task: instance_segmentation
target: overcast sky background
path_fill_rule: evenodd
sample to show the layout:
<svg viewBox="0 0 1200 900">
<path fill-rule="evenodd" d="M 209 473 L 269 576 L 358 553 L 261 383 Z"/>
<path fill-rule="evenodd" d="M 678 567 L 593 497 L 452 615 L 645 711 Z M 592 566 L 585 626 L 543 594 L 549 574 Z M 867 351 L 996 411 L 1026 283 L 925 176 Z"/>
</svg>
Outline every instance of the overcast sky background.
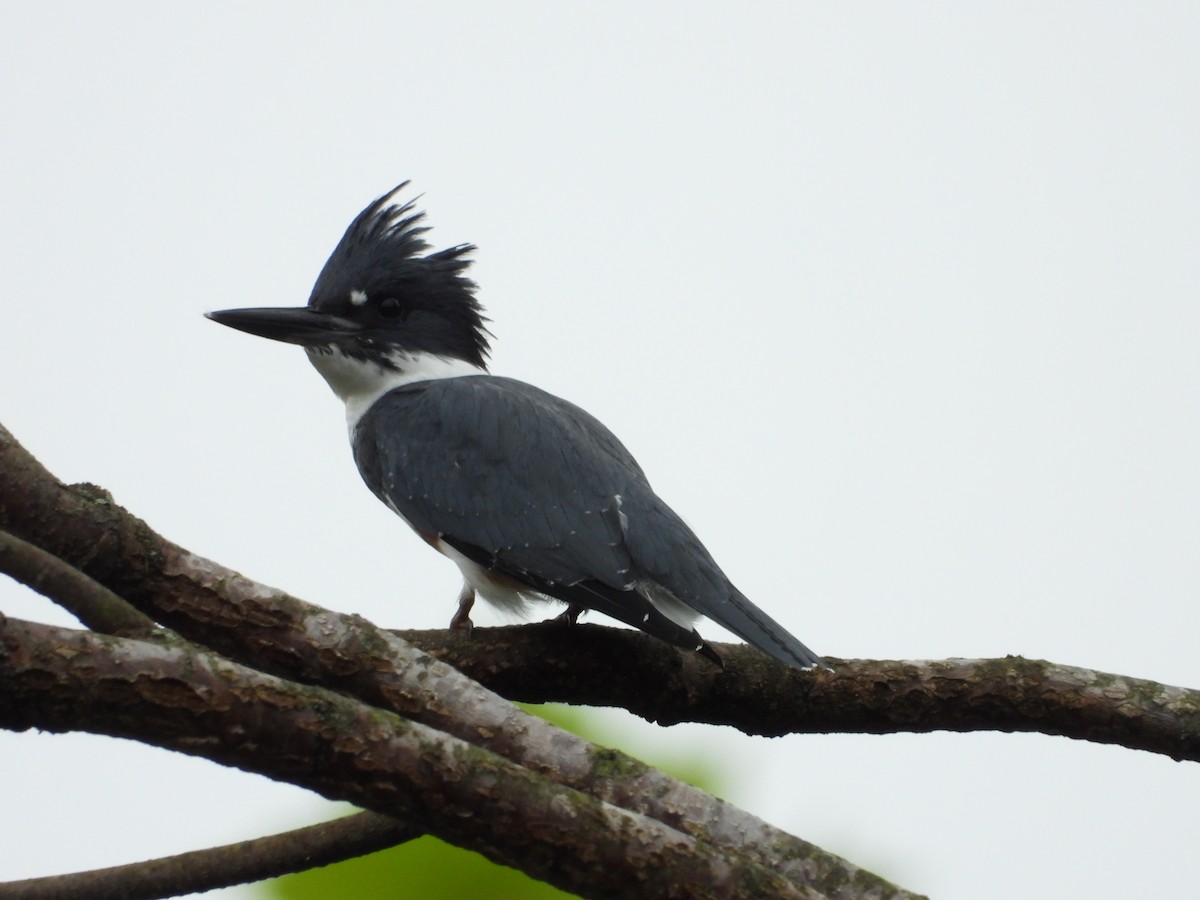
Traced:
<svg viewBox="0 0 1200 900">
<path fill-rule="evenodd" d="M 536 383 L 589 409 L 618 433 L 739 586 L 817 652 L 844 657 L 927 658 L 1024 655 L 1200 688 L 1200 303 L 1200 13 L 1194 4 L 1010 3 L 827 4 L 425 4 L 6 4 L 0 11 L 3 122 L 0 221 L 6 278 L 0 341 L 0 420 L 62 480 L 97 482 L 171 540 L 309 600 L 398 627 L 444 627 L 453 611 L 458 571 L 409 533 L 361 484 L 348 450 L 341 406 L 298 349 L 243 336 L 201 318 L 208 308 L 304 304 L 315 276 L 351 218 L 372 198 L 411 177 L 440 245 L 478 243 L 475 274 L 496 335 L 492 370 Z M 920 891 L 947 898 L 1172 896 L 1194 881 L 1200 767 L 1145 753 L 1031 735 L 793 736 L 771 741 L 699 726 L 656 729 L 613 714 L 613 743 L 633 732 L 667 754 L 701 751 L 742 776 L 728 798 L 788 830 Z M 98 737 L 0 733 L 0 880 L 126 862 L 276 831 L 323 817 L 324 802 L 303 791 L 164 751 Z M 46 601 L 4 581 L 0 609 L 13 616 L 70 623 Z"/>
</svg>

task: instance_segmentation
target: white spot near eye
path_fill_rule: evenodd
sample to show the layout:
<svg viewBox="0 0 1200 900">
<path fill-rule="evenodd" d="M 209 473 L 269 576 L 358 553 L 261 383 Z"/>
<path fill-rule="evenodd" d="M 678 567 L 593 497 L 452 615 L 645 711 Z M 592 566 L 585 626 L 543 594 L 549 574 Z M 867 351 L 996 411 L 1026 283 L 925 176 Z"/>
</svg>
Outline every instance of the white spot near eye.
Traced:
<svg viewBox="0 0 1200 900">
<path fill-rule="evenodd" d="M 366 293 L 361 290 L 352 290 L 350 293 L 350 301 L 353 306 L 362 306 L 367 302 L 368 298 Z"/>
</svg>

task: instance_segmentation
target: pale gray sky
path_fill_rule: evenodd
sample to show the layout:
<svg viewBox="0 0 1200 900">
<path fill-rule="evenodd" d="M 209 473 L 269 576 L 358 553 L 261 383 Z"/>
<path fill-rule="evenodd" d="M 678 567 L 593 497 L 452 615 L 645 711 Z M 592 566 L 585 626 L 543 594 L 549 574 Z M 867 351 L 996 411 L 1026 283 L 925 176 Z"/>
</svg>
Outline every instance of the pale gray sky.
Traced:
<svg viewBox="0 0 1200 900">
<path fill-rule="evenodd" d="M 297 349 L 248 338 L 203 320 L 206 308 L 302 304 L 327 254 L 360 207 L 406 177 L 423 193 L 436 244 L 478 243 L 476 276 L 496 334 L 493 370 L 534 382 L 588 408 L 617 432 L 743 590 L 820 653 L 850 657 L 1032 656 L 1200 687 L 1200 409 L 1200 177 L 1200 14 L 1194 4 L 453 4 L 281 4 L 8 4 L 0 12 L 3 117 L 0 228 L 7 264 L 0 346 L 0 419 L 62 479 L 96 481 L 173 541 L 311 600 L 398 627 L 443 627 L 452 613 L 458 570 L 424 546 L 361 485 L 347 449 L 341 406 Z M 766 742 L 719 729 L 632 726 L 614 715 L 613 733 L 709 753 L 746 774 L 729 798 L 780 825 L 922 892 L 971 900 L 1014 896 L 1170 896 L 1192 881 L 1200 768 L 1141 753 L 1032 735 L 796 736 Z M 185 757 L 101 738 L 0 734 L 1 879 L 121 862 L 255 835 L 322 815 L 310 794 Z M 45 601 L 2 582 L 0 608 L 9 615 L 68 622 Z"/>
</svg>

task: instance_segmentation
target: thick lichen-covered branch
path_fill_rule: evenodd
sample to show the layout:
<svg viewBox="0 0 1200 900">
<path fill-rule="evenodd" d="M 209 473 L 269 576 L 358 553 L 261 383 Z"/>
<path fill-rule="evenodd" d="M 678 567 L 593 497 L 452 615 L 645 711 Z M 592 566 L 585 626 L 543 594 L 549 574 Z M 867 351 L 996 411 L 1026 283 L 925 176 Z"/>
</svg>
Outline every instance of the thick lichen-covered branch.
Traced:
<svg viewBox="0 0 1200 900">
<path fill-rule="evenodd" d="M 839 858 L 617 752 L 597 750 L 585 742 L 519 710 L 483 687 L 358 617 L 340 615 L 263 586 L 171 544 L 117 506 L 103 491 L 61 485 L 5 432 L 0 430 L 0 470 L 19 478 L 0 478 L 0 524 L 46 545 L 159 620 L 170 622 L 180 633 L 257 669 L 338 689 L 478 744 L 577 790 L 671 825 L 698 839 L 756 858 L 798 883 L 814 885 L 829 896 L 878 897 L 906 896 L 905 892 Z M 677 665 L 716 671 L 704 661 L 672 653 Z M 100 544 L 110 548 L 102 561 L 89 551 Z M 126 554 L 127 566 L 114 564 L 113 554 Z M 589 629 L 579 634 L 609 634 L 608 629 Z M 779 668 L 767 661 L 767 673 Z"/>
<path fill-rule="evenodd" d="M 588 897 L 815 897 L 819 895 L 764 867 L 699 842 L 655 820 L 617 808 L 560 785 L 481 748 L 324 689 L 287 682 L 200 651 L 0 618 L 0 726 L 11 729 L 79 730 L 130 738 L 204 757 L 307 787 L 321 794 L 421 824 L 430 833 Z"/>
</svg>

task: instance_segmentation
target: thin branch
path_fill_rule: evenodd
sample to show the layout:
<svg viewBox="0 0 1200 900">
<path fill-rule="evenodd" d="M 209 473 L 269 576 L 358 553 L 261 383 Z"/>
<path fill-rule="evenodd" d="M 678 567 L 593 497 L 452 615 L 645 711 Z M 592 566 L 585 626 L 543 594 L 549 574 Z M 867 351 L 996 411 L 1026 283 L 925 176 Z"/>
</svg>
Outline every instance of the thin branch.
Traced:
<svg viewBox="0 0 1200 900">
<path fill-rule="evenodd" d="M 0 531 L 0 571 L 47 597 L 69 611 L 90 628 L 103 633 L 130 637 L 148 635 L 159 629 L 156 623 L 109 590 L 59 558 L 8 532 Z"/>
<path fill-rule="evenodd" d="M 64 875 L 0 883 L 0 900 L 150 900 L 201 892 L 280 876 L 331 864 L 391 847 L 422 835 L 422 830 L 388 816 L 365 812 L 272 836 L 120 866 Z"/>
<path fill-rule="evenodd" d="M 324 689 L 297 685 L 185 646 L 174 647 L 0 618 L 0 727 L 84 730 L 138 740 L 272 776 L 406 821 L 419 821 L 430 833 L 570 891 L 595 898 L 692 897 L 700 898 L 819 897 L 817 893 L 726 850 L 720 851 L 649 818 L 624 811 L 557 784 L 485 750 Z"/>
</svg>

